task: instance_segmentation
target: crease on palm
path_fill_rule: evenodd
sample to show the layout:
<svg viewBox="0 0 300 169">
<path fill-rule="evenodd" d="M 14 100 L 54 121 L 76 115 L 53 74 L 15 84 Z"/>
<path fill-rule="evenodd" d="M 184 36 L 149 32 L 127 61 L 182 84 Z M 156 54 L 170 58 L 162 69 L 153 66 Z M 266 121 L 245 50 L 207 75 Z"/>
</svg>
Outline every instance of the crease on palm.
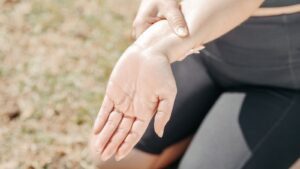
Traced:
<svg viewBox="0 0 300 169">
<path fill-rule="evenodd" d="M 126 58 L 121 58 L 121 63 L 116 63 L 118 68 L 115 73 L 114 71 L 108 84 L 106 95 L 99 113 L 99 115 L 95 123 L 94 133 L 99 135 L 96 147 L 99 147 L 98 152 L 102 154 L 102 159 L 105 160 L 115 154 L 117 161 L 127 155 L 142 136 L 151 120 L 157 111 L 159 111 L 156 116 L 154 120 L 159 122 L 160 126 L 164 126 L 166 122 L 160 122 L 167 112 L 164 105 L 160 107 L 159 103 L 164 103 L 167 97 L 162 95 L 159 84 L 162 84 L 161 87 L 166 88 L 163 80 L 171 80 L 175 84 L 170 66 L 166 58 L 159 60 L 151 59 L 149 60 L 155 63 L 145 63 L 145 57 L 142 63 L 139 57 L 130 57 Z M 129 67 L 131 58 L 137 65 L 130 65 L 133 66 L 137 66 L 136 70 Z M 129 77 L 122 77 L 126 72 Z M 142 54 L 133 52 L 131 55 L 136 54 L 140 55 Z M 156 132 L 161 136 L 162 132 Z M 159 131 L 158 127 L 156 127 L 156 131 Z M 154 76 L 158 76 L 158 79 Z"/>
</svg>

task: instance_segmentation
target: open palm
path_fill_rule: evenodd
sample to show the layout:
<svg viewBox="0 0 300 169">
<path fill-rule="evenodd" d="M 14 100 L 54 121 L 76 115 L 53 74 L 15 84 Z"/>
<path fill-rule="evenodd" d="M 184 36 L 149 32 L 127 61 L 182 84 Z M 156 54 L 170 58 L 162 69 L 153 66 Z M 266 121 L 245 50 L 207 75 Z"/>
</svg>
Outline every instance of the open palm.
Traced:
<svg viewBox="0 0 300 169">
<path fill-rule="evenodd" d="M 144 133 L 152 118 L 155 115 L 154 127 L 157 134 L 162 138 L 164 128 L 170 117 L 176 94 L 176 86 L 174 78 L 168 58 L 162 54 L 152 52 L 149 50 L 143 49 L 135 45 L 131 45 L 124 53 L 116 65 L 111 75 L 104 100 L 94 126 L 94 134 L 98 134 L 95 143 L 95 148 L 100 153 L 103 160 L 106 160 L 116 153 L 116 159 L 118 160 L 126 156 L 140 139 Z"/>
</svg>

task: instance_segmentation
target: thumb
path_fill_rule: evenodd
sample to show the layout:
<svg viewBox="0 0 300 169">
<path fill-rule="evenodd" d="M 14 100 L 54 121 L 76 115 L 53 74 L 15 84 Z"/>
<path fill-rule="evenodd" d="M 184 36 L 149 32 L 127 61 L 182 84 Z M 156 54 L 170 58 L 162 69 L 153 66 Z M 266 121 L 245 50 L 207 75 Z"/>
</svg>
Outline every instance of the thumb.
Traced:
<svg viewBox="0 0 300 169">
<path fill-rule="evenodd" d="M 155 131 L 159 137 L 162 137 L 164 132 L 164 129 L 171 116 L 171 113 L 173 105 L 169 100 L 165 99 L 160 101 L 157 109 L 157 113 L 155 115 L 154 123 L 154 127 Z"/>
<path fill-rule="evenodd" d="M 165 17 L 169 23 L 171 27 L 175 33 L 176 34 L 181 37 L 185 37 L 189 35 L 188 30 L 186 22 L 184 17 L 180 9 L 178 8 L 172 8 L 172 10 L 167 11 Z"/>
</svg>

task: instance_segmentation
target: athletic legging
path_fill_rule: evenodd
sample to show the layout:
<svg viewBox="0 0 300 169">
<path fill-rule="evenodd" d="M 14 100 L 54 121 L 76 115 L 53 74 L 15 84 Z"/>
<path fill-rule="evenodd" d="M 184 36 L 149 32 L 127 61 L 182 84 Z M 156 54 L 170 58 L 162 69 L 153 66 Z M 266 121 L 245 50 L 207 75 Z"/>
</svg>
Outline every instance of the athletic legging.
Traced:
<svg viewBox="0 0 300 169">
<path fill-rule="evenodd" d="M 168 147 L 190 136 L 194 135 L 211 108 L 222 93 L 228 91 L 243 91 L 242 97 L 233 95 L 229 100 L 237 100 L 228 104 L 233 110 L 226 109 L 226 104 L 210 112 L 218 112 L 207 117 L 207 124 L 200 128 L 195 138 L 202 136 L 199 142 L 193 142 L 192 147 L 187 151 L 193 153 L 195 158 L 186 158 L 181 164 L 181 168 L 194 169 L 238 169 L 242 168 L 261 169 L 279 169 L 286 168 L 299 157 L 300 147 L 300 57 L 300 13 L 296 14 L 282 15 L 267 17 L 252 17 L 242 24 L 216 41 L 206 45 L 206 49 L 199 54 L 195 54 L 182 61 L 172 65 L 174 75 L 177 83 L 178 91 L 171 119 L 165 129 L 164 135 L 161 139 L 155 135 L 152 121 L 141 141 L 137 144 L 136 148 L 149 153 L 158 154 Z M 222 148 L 230 148 L 228 151 Z M 189 163 L 194 165 L 187 167 Z"/>
</svg>

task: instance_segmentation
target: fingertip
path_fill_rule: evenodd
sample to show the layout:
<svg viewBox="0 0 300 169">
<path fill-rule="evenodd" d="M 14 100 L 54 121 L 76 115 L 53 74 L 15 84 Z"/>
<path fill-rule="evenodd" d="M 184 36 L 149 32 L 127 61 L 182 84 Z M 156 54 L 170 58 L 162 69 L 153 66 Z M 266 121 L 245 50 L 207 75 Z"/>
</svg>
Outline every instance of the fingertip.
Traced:
<svg viewBox="0 0 300 169">
<path fill-rule="evenodd" d="M 101 120 L 100 116 L 102 115 L 100 115 L 101 111 L 100 110 L 94 122 L 93 128 L 93 132 L 94 134 L 98 134 L 100 132 L 100 128 L 101 124 L 100 125 L 101 121 L 99 120 Z"/>
<path fill-rule="evenodd" d="M 180 26 L 176 28 L 175 31 L 176 34 L 181 37 L 186 37 L 188 34 L 187 28 L 183 26 Z"/>
<path fill-rule="evenodd" d="M 119 161 L 126 157 L 127 155 L 130 151 L 130 145 L 126 143 L 123 143 L 120 147 L 118 151 L 117 152 L 115 157 L 116 161 Z"/>
<path fill-rule="evenodd" d="M 122 160 L 124 158 L 124 154 L 119 152 L 117 152 L 115 156 L 115 160 L 118 161 Z"/>
<path fill-rule="evenodd" d="M 157 135 L 161 138 L 163 137 L 164 131 L 165 126 L 167 122 L 168 122 L 166 117 L 164 113 L 159 111 L 159 112 L 156 113 L 154 123 L 154 129 Z"/>
<path fill-rule="evenodd" d="M 99 119 L 97 118 L 94 123 L 93 130 L 92 129 L 93 133 L 94 135 L 95 133 L 95 135 L 99 133 L 100 132 L 100 128 L 98 122 L 99 124 Z"/>
<path fill-rule="evenodd" d="M 163 136 L 164 130 L 162 129 L 158 131 L 157 134 L 161 139 Z"/>
<path fill-rule="evenodd" d="M 154 129 L 156 134 L 161 138 L 162 138 L 163 134 L 163 129 L 161 129 L 161 127 L 159 123 L 158 121 L 157 123 L 157 119 L 154 125 Z"/>
<path fill-rule="evenodd" d="M 104 161 L 106 161 L 111 157 L 107 156 L 101 156 L 101 160 Z"/>
<path fill-rule="evenodd" d="M 164 131 L 164 126 L 156 126 L 158 127 L 154 127 L 156 128 L 155 131 L 157 135 L 161 138 L 163 137 Z"/>
<path fill-rule="evenodd" d="M 116 161 L 120 161 L 122 159 L 121 156 L 116 155 L 115 158 Z"/>
<path fill-rule="evenodd" d="M 92 133 L 95 135 L 99 133 L 99 132 L 96 126 L 94 124 L 93 130 L 92 128 Z"/>
<path fill-rule="evenodd" d="M 127 156 L 128 153 L 123 153 L 125 154 L 116 155 L 115 158 L 116 161 L 119 161 L 123 159 Z"/>
<path fill-rule="evenodd" d="M 102 153 L 101 157 L 102 161 L 106 161 L 113 156 L 113 153 L 108 151 L 105 149 Z"/>
<path fill-rule="evenodd" d="M 103 153 L 104 145 L 101 141 L 102 140 L 98 138 L 97 142 L 96 143 L 96 147 L 98 152 L 102 154 Z"/>
</svg>

